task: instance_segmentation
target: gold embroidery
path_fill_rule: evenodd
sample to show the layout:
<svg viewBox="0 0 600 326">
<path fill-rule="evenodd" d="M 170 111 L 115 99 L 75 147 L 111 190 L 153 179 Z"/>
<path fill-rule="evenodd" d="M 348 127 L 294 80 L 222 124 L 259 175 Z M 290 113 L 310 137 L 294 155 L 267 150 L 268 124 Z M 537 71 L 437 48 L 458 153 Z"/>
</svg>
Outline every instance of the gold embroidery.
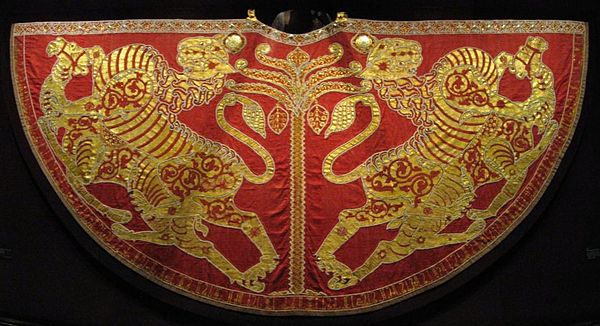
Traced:
<svg viewBox="0 0 600 326">
<path fill-rule="evenodd" d="M 236 83 L 229 81 L 226 86 L 230 89 L 242 93 L 264 94 L 278 101 L 268 117 L 268 124 L 272 131 L 279 134 L 287 127 L 289 119 L 288 111 L 292 113 L 291 148 L 291 200 L 290 209 L 291 215 L 290 226 L 291 230 L 290 245 L 290 292 L 296 294 L 307 293 L 304 287 L 304 250 L 304 227 L 305 222 L 304 209 L 304 138 L 304 120 L 315 134 L 320 134 L 329 120 L 328 110 L 316 102 L 325 93 L 336 92 L 355 94 L 365 92 L 371 89 L 370 83 L 364 82 L 359 86 L 349 83 L 335 80 L 353 76 L 361 71 L 361 64 L 352 61 L 347 68 L 332 66 L 342 58 L 343 48 L 337 43 L 330 45 L 328 54 L 311 59 L 308 53 L 298 47 L 289 52 L 285 59 L 268 56 L 271 49 L 269 45 L 265 43 L 257 46 L 255 52 L 256 62 L 275 70 L 269 70 L 248 67 L 248 61 L 241 59 L 234 64 L 241 74 L 258 82 L 248 82 Z"/>
<path fill-rule="evenodd" d="M 199 300 L 233 309 L 258 313 L 291 313 L 306 312 L 312 314 L 342 313 L 373 310 L 405 299 L 445 281 L 489 250 L 524 218 L 547 186 L 574 130 L 581 107 L 587 57 L 587 29 L 585 23 L 560 21 L 470 21 L 380 22 L 349 19 L 344 23 L 330 25 L 313 33 L 292 35 L 275 31 L 259 23 L 232 20 L 220 21 L 129 21 L 30 23 L 13 25 L 13 74 L 18 105 L 26 134 L 43 169 L 66 204 L 72 208 L 79 223 L 115 257 L 161 285 Z M 127 145 L 98 122 L 93 114 L 74 114 L 70 123 L 66 119 L 48 124 L 62 128 L 82 129 L 85 141 L 79 142 L 75 131 L 58 138 L 59 145 L 44 138 L 38 124 L 37 108 L 30 96 L 36 93 L 37 81 L 27 77 L 36 74 L 27 68 L 36 58 L 27 50 L 34 38 L 24 37 L 31 34 L 42 35 L 98 34 L 126 32 L 222 33 L 227 34 L 250 32 L 291 45 L 309 44 L 341 31 L 350 32 L 354 30 L 366 35 L 476 34 L 553 33 L 560 39 L 572 38 L 571 65 L 567 83 L 553 85 L 556 89 L 567 90 L 564 105 L 556 115 L 562 124 L 551 146 L 528 172 L 528 181 L 514 200 L 510 200 L 497 218 L 487 222 L 491 225 L 477 241 L 459 245 L 450 255 L 430 267 L 381 287 L 373 289 L 366 282 L 364 292 L 353 289 L 335 294 L 316 293 L 306 289 L 298 295 L 289 295 L 290 291 L 271 292 L 267 295 L 222 288 L 208 280 L 201 280 L 168 268 L 119 240 L 115 248 L 113 235 L 95 227 L 97 218 L 80 211 L 78 205 L 87 204 L 115 219 L 126 220 L 129 216 L 103 206 L 75 182 L 64 180 L 63 167 L 76 172 L 77 166 L 68 162 L 60 164 L 61 157 L 53 157 L 53 152 L 83 151 L 95 142 L 92 136 L 99 133 L 106 145 L 102 154 L 86 156 L 79 162 L 83 180 L 94 177 L 94 171 L 99 171 L 94 183 L 102 176 L 115 183 L 127 182 L 130 172 L 141 158 L 135 151 L 130 154 Z M 415 147 L 423 142 L 442 147 L 443 151 L 432 148 L 418 147 L 427 152 L 414 155 L 443 156 L 437 159 L 450 160 L 445 154 L 456 155 L 451 149 L 458 139 L 470 136 L 452 128 L 475 120 L 483 125 L 480 132 L 507 140 L 488 144 L 473 142 L 459 154 L 467 184 L 475 188 L 503 177 L 494 171 L 505 167 L 488 158 L 514 152 L 508 163 L 528 153 L 540 143 L 538 137 L 531 142 L 531 128 L 520 119 L 488 113 L 482 123 L 474 117 L 476 103 L 498 103 L 477 88 L 464 90 L 454 81 L 478 79 L 477 73 L 462 70 L 446 71 L 454 76 L 449 89 L 440 88 L 435 69 L 423 75 L 395 80 L 371 80 L 377 94 L 390 109 L 408 119 L 419 127 L 409 146 Z M 450 116 L 459 120 L 436 125 L 431 115 L 437 113 L 435 93 L 454 97 L 456 101 L 447 101 L 459 109 L 458 101 L 468 101 L 472 112 Z M 377 182 L 397 173 L 399 167 L 422 168 L 419 161 L 396 161 L 394 170 L 382 164 L 394 151 L 375 153 L 366 166 Z M 403 206 L 390 200 L 368 199 L 369 208 L 347 213 L 359 220 L 384 216 L 383 212 L 403 210 Z M 220 212 L 229 212 L 232 207 L 226 199 L 217 198 L 208 205 L 218 221 Z M 454 54 L 479 56 L 477 60 L 489 60 L 480 52 L 464 49 Z M 386 224 L 388 228 L 402 228 L 403 219 L 394 219 Z M 222 78 L 203 81 L 212 89 L 218 89 Z M 197 137 L 175 121 L 173 127 L 192 138 Z M 73 70 L 85 70 L 88 54 L 75 59 L 83 63 Z M 147 138 L 157 138 L 165 134 L 157 130 L 150 130 Z M 143 78 L 136 88 L 155 87 Z M 425 172 L 436 181 L 440 179 L 430 173 L 438 170 L 435 166 Z M 210 157 L 197 157 L 198 162 L 210 162 Z M 393 187 L 403 182 L 389 182 L 385 187 Z M 527 61 L 526 49 L 518 58 Z M 332 111 L 330 127 L 337 123 Z M 423 204 L 428 200 L 426 196 L 417 196 Z M 238 215 L 232 214 L 231 222 L 239 221 Z M 289 118 L 287 109 L 280 105 L 281 111 Z M 44 129 L 47 136 L 57 130 Z M 123 98 L 135 94 L 118 93 Z M 242 110 L 244 106 L 238 103 L 233 105 Z M 540 106 L 539 116 L 546 115 Z M 565 60 L 562 55 L 552 60 Z M 551 114 L 553 106 L 545 106 Z M 348 111 L 365 109 L 360 106 Z M 64 139 L 66 149 L 61 148 Z M 355 50 L 362 52 L 351 43 Z"/>
<path fill-rule="evenodd" d="M 128 33 L 240 33 L 250 32 L 259 34 L 285 44 L 300 46 L 315 43 L 339 32 L 360 33 L 368 32 L 384 35 L 418 35 L 441 34 L 476 34 L 543 33 L 585 34 L 586 29 L 585 24 L 573 21 L 541 20 L 468 20 L 434 21 L 375 21 L 349 18 L 344 22 L 336 22 L 305 34 L 289 34 L 275 29 L 258 21 L 255 16 L 249 12 L 248 19 L 208 20 L 135 20 L 108 21 L 68 22 L 39 22 L 14 24 L 13 35 L 17 36 L 28 35 L 70 35 L 93 34 Z"/>
<path fill-rule="evenodd" d="M 289 279 L 289 292 L 295 294 L 300 294 L 305 293 L 305 244 L 304 240 L 305 232 L 305 186 L 304 155 L 304 140 L 305 142 L 304 127 L 302 117 L 293 114 L 291 125 L 292 123 L 291 148 L 291 177 L 290 200 L 290 256 Z"/>
<path fill-rule="evenodd" d="M 323 174 L 330 182 L 343 184 L 361 179 L 367 199 L 363 207 L 346 209 L 339 214 L 339 221 L 326 238 L 316 254 L 319 268 L 333 274 L 328 283 L 330 289 L 337 290 L 354 285 L 371 273 L 381 265 L 398 262 L 415 251 L 470 241 L 483 232 L 486 225 L 485 219 L 495 216 L 506 203 L 513 198 L 523 183 L 529 166 L 542 155 L 553 139 L 558 125 L 552 118 L 555 102 L 552 71 L 542 62 L 542 55 L 548 46 L 545 40 L 539 37 L 530 37 L 514 56 L 504 52 L 494 58 L 480 49 L 463 48 L 453 51 L 437 62 L 430 73 L 420 77 L 414 75 L 421 62 L 421 47 L 417 42 L 396 38 L 376 41 L 368 55 L 366 68 L 360 75 L 372 81 L 381 98 L 385 100 L 392 110 L 409 119 L 418 127 L 417 132 L 405 144 L 374 155 L 350 172 L 339 176 L 332 170 L 335 160 L 373 134 L 379 123 L 379 108 L 376 102 L 365 97 L 356 97 L 347 105 L 333 113 L 335 123 L 327 130 L 326 135 L 347 129 L 353 118 L 348 109 L 354 110 L 357 101 L 370 102 L 371 122 L 366 129 L 328 154 L 323 165 Z M 362 265 L 353 271 L 335 257 L 335 252 L 342 246 L 361 228 L 385 223 L 388 229 L 399 229 L 398 234 L 393 241 L 382 241 Z M 528 78 L 532 88 L 531 96 L 523 102 L 514 102 L 498 94 L 499 82 L 506 69 L 520 79 Z M 502 180 L 507 181 L 487 209 L 468 209 L 478 186 Z M 472 222 L 465 232 L 451 233 L 442 232 L 449 223 L 466 215 Z M 535 126 L 543 135 L 536 145 L 531 132 Z"/>
<path fill-rule="evenodd" d="M 271 180 L 275 170 L 273 158 L 259 143 L 232 126 L 225 119 L 225 108 L 241 104 L 244 120 L 259 135 L 266 137 L 264 112 L 258 103 L 242 95 L 226 94 L 218 104 L 216 110 L 217 122 L 222 129 L 252 149 L 263 159 L 266 169 L 261 175 L 254 174 L 235 151 L 195 133 L 177 120 L 177 113 L 210 102 L 224 84 L 225 75 L 233 72 L 221 35 L 214 37 L 198 37 L 185 39 L 179 43 L 177 61 L 184 68 L 183 72 L 174 71 L 154 48 L 140 44 L 129 45 L 105 55 L 99 47 L 85 49 L 62 38 L 49 42 L 47 54 L 57 57 L 52 72 L 43 83 L 40 100 L 44 115 L 38 122 L 54 152 L 66 165 L 70 183 L 96 207 L 113 221 L 112 230 L 121 239 L 175 247 L 192 256 L 206 259 L 233 282 L 254 292 L 262 292 L 265 286 L 262 279 L 277 266 L 278 255 L 256 214 L 236 208 L 234 197 L 243 180 L 258 184 Z M 210 241 L 200 238 L 196 232 L 207 235 L 208 229 L 204 222 L 237 229 L 244 233 L 261 253 L 260 261 L 245 271 L 240 271 L 219 252 Z M 130 212 L 105 206 L 88 193 L 83 185 L 107 181 L 115 183 L 127 188 L 135 209 L 139 211 L 150 231 L 134 231 L 125 226 L 132 218 Z M 65 97 L 64 89 L 74 76 L 83 76 L 91 73 L 94 79 L 94 89 L 91 96 L 72 102 Z"/>
<path fill-rule="evenodd" d="M 225 37 L 223 42 L 224 46 L 228 49 L 229 52 L 233 53 L 237 53 L 239 52 L 245 47 L 246 43 L 246 39 L 243 35 L 236 33 L 231 33 Z"/>
<path fill-rule="evenodd" d="M 287 127 L 289 120 L 289 115 L 287 111 L 282 108 L 280 104 L 276 104 L 271 111 L 268 116 L 268 124 L 270 128 L 274 133 L 279 134 Z"/>
<path fill-rule="evenodd" d="M 354 49 L 363 54 L 367 54 L 370 50 L 375 42 L 374 38 L 370 35 L 361 33 L 362 34 L 356 34 L 351 40 L 351 45 L 352 45 Z"/>
<path fill-rule="evenodd" d="M 371 122 L 364 130 L 354 137 L 328 154 L 323 161 L 323 173 L 326 179 L 331 182 L 340 184 L 344 184 L 355 180 L 366 174 L 366 166 L 361 165 L 350 172 L 343 175 L 336 175 L 333 170 L 333 166 L 337 158 L 343 154 L 361 143 L 371 135 L 378 129 L 380 123 L 381 117 L 379 106 L 374 96 L 370 94 L 361 94 L 346 98 L 338 103 L 334 109 L 333 113 L 336 123 L 332 123 L 325 133 L 325 138 L 333 133 L 342 131 L 348 128 L 354 121 L 356 114 L 356 105 L 360 102 L 371 110 Z"/>
<path fill-rule="evenodd" d="M 234 68 L 229 65 L 228 54 L 225 50 L 225 44 L 223 44 L 223 36 L 215 37 L 194 37 L 185 39 L 179 42 L 177 52 L 177 63 L 184 68 L 184 72 L 191 80 L 205 80 L 215 76 L 220 76 L 234 72 Z M 232 38 L 228 36 L 228 41 Z"/>
<path fill-rule="evenodd" d="M 368 55 L 365 70 L 361 73 L 361 77 L 368 79 L 397 80 L 406 77 L 415 75 L 417 67 L 422 63 L 421 47 L 418 42 L 397 38 L 387 38 L 375 42 Z M 366 47 L 366 44 L 362 45 Z"/>
<path fill-rule="evenodd" d="M 320 105 L 315 104 L 308 110 L 307 115 L 307 122 L 312 131 L 316 134 L 319 135 L 325 127 L 329 119 L 329 113 L 326 108 Z"/>
<path fill-rule="evenodd" d="M 326 138 L 328 138 L 330 134 L 343 131 L 349 128 L 354 122 L 356 117 L 356 113 L 355 109 L 356 101 L 352 100 L 345 100 L 338 103 L 334 108 L 332 112 L 332 121 L 324 136 Z M 360 98 L 352 97 L 358 100 Z"/>
<path fill-rule="evenodd" d="M 242 115 L 243 119 L 250 128 L 254 131 L 259 134 L 264 138 L 266 137 L 265 115 L 261 106 L 256 102 L 247 98 L 239 96 L 235 99 L 243 99 Z"/>
<path fill-rule="evenodd" d="M 370 89 L 369 83 L 364 83 L 358 86 L 345 82 L 329 81 L 335 79 L 339 79 L 352 76 L 359 72 L 362 67 L 358 62 L 351 62 L 348 68 L 331 66 L 341 59 L 343 52 L 341 45 L 334 43 L 329 48 L 330 53 L 311 60 L 307 53 L 300 48 L 296 48 L 290 52 L 285 60 L 268 56 L 271 49 L 267 43 L 256 46 L 255 55 L 258 63 L 277 70 L 267 70 L 248 67 L 247 61 L 241 59 L 236 62 L 236 67 L 242 75 L 260 82 L 253 83 L 235 83 L 231 81 L 227 84 L 228 88 L 238 92 L 260 94 L 269 96 L 276 100 L 286 109 L 297 115 L 301 115 L 311 108 L 317 99 L 324 94 L 332 92 L 353 93 L 364 92 Z"/>
</svg>

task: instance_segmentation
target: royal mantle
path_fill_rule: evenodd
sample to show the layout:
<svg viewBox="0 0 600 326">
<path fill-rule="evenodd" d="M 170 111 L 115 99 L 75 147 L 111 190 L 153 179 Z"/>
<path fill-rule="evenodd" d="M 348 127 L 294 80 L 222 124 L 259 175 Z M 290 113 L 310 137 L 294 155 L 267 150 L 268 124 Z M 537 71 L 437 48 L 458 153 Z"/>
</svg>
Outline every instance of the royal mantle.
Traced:
<svg viewBox="0 0 600 326">
<path fill-rule="evenodd" d="M 23 128 L 41 168 L 76 221 L 104 249 L 127 266 L 160 285 L 191 298 L 224 307 L 264 314 L 339 314 L 370 310 L 401 301 L 451 278 L 497 245 L 527 216 L 550 182 L 573 134 L 580 111 L 587 58 L 587 28 L 584 23 L 564 21 L 455 21 L 391 22 L 342 19 L 319 30 L 299 35 L 284 34 L 254 20 L 149 20 L 82 22 L 25 23 L 12 26 L 12 78 Z"/>
</svg>

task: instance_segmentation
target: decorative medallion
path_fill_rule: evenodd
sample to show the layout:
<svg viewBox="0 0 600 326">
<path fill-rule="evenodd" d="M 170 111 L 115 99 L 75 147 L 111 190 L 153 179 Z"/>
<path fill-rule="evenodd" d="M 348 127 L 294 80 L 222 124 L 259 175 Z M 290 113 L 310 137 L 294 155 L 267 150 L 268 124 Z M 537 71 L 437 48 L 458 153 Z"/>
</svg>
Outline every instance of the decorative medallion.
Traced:
<svg viewBox="0 0 600 326">
<path fill-rule="evenodd" d="M 584 23 L 565 21 L 452 21 L 386 22 L 351 19 L 344 16 L 318 31 L 295 35 L 279 32 L 254 19 L 213 21 L 167 20 L 31 23 L 15 24 L 11 33 L 13 81 L 21 120 L 32 151 L 53 187 L 82 229 L 111 255 L 151 281 L 195 300 L 228 308 L 262 314 L 347 314 L 376 309 L 399 302 L 450 279 L 497 245 L 521 223 L 545 191 L 573 135 L 581 107 L 587 60 L 587 28 Z"/>
</svg>

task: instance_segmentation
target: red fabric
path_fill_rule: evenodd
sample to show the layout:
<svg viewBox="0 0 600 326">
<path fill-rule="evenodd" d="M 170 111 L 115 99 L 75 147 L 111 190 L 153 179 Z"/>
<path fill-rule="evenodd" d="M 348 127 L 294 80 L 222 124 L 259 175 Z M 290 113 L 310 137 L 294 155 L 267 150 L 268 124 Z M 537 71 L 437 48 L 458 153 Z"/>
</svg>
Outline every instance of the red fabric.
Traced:
<svg viewBox="0 0 600 326">
<path fill-rule="evenodd" d="M 327 235 L 334 227 L 342 210 L 364 205 L 365 196 L 360 179 L 342 186 L 328 182 L 321 173 L 325 155 L 365 128 L 370 120 L 368 111 L 357 110 L 356 122 L 346 131 L 331 135 L 328 139 L 316 134 L 305 124 L 305 171 L 304 288 L 312 292 L 302 294 L 268 295 L 273 292 L 289 290 L 290 228 L 290 124 L 278 135 L 268 128 L 266 138 L 261 138 L 244 123 L 240 109 L 228 109 L 225 116 L 233 126 L 257 141 L 270 152 L 275 161 L 276 173 L 268 183 L 259 185 L 244 181 L 234 198 L 238 208 L 257 214 L 280 258 L 278 266 L 263 279 L 266 285 L 264 292 L 255 293 L 229 281 L 225 275 L 206 260 L 193 257 L 174 246 L 165 246 L 139 241 L 126 241 L 115 236 L 109 227 L 113 223 L 90 205 L 72 189 L 64 166 L 52 152 L 36 122 L 43 114 L 39 102 L 41 86 L 56 60 L 46 55 L 46 45 L 55 39 L 54 35 L 14 35 L 13 62 L 23 124 L 40 164 L 81 226 L 108 251 L 133 269 L 163 285 L 194 298 L 239 309 L 267 312 L 312 311 L 350 311 L 380 305 L 394 299 L 403 298 L 455 274 L 501 241 L 522 219 L 537 201 L 554 172 L 573 132 L 578 114 L 578 99 L 583 87 L 581 83 L 584 72 L 584 36 L 559 33 L 515 34 L 419 35 L 401 36 L 420 42 L 424 59 L 417 72 L 417 77 L 427 73 L 435 62 L 452 50 L 465 46 L 483 49 L 493 57 L 502 51 L 515 54 L 529 36 L 542 36 L 550 46 L 544 54 L 544 62 L 553 72 L 556 97 L 555 119 L 560 123 L 559 134 L 542 158 L 530 167 L 524 184 L 516 196 L 498 217 L 487 219 L 485 233 L 470 242 L 416 251 L 397 263 L 382 265 L 355 286 L 340 290 L 332 290 L 326 285 L 330 277 L 318 268 L 314 256 Z M 382 122 L 376 134 L 339 159 L 333 167 L 338 174 L 350 171 L 373 154 L 402 144 L 417 130 L 411 121 L 389 110 L 385 101 L 378 99 L 382 112 Z M 148 44 L 157 49 L 174 69 L 180 69 L 176 62 L 178 41 L 197 34 L 169 33 L 115 33 L 107 35 L 67 35 L 66 39 L 86 48 L 98 45 L 107 53 L 119 47 L 134 43 Z M 201 135 L 233 148 L 256 174 L 264 172 L 264 165 L 255 152 L 217 127 L 214 107 L 229 90 L 225 90 L 208 104 L 180 113 L 179 120 Z M 260 260 L 260 251 L 238 230 L 205 224 L 209 226 L 208 240 L 242 272 Z M 380 241 L 393 239 L 399 230 L 386 230 L 385 224 L 362 229 L 335 254 L 338 259 L 354 270 L 366 260 Z M 131 203 L 126 188 L 113 184 L 94 183 L 86 188 L 90 193 L 108 206 L 131 210 L 134 217 L 127 227 L 138 232 L 149 229 Z M 320 41 L 299 47 L 313 58 L 328 54 L 328 46 L 335 42 L 344 45 L 344 56 L 335 66 L 348 66 L 353 59 L 365 66 L 366 55 L 358 53 L 349 45 L 354 33 L 341 32 Z M 228 55 L 230 64 L 243 57 L 255 68 L 254 51 L 257 45 L 266 41 L 271 47 L 270 57 L 284 58 L 295 46 L 284 44 L 256 33 L 244 33 L 248 43 L 240 53 Z M 518 101 L 528 97 L 531 90 L 527 80 L 517 80 L 507 71 L 500 85 L 501 94 Z M 74 100 L 91 95 L 91 76 L 72 79 L 65 91 L 68 99 Z M 472 208 L 485 208 L 505 183 L 499 182 L 479 188 Z M 329 111 L 348 94 L 328 93 L 319 98 L 318 103 Z M 267 113 L 278 103 L 264 95 L 245 94 L 259 103 Z M 470 225 L 468 219 L 462 218 L 451 223 L 443 232 L 462 232 Z M 234 72 L 226 77 L 238 82 L 251 81 Z M 346 80 L 358 86 L 359 78 L 352 77 Z M 379 40 L 391 36 L 372 33 Z"/>
</svg>

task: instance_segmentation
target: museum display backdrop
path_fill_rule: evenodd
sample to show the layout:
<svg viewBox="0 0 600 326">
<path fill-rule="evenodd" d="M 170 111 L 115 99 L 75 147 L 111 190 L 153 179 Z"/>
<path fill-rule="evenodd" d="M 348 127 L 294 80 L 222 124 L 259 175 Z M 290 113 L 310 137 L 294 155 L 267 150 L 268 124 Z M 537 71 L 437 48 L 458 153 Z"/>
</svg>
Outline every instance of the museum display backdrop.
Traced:
<svg viewBox="0 0 600 326">
<path fill-rule="evenodd" d="M 341 14 L 335 22 L 307 34 L 285 34 L 253 18 L 232 20 L 147 20 L 21 23 L 13 25 L 11 55 L 14 89 L 23 128 L 42 170 L 78 224 L 105 250 L 128 267 L 160 285 L 195 300 L 227 308 L 262 314 L 349 314 L 376 309 L 410 298 L 455 276 L 501 242 L 530 212 L 546 189 L 572 137 L 581 108 L 587 61 L 587 25 L 572 21 L 437 21 L 397 22 L 350 19 Z"/>
</svg>

